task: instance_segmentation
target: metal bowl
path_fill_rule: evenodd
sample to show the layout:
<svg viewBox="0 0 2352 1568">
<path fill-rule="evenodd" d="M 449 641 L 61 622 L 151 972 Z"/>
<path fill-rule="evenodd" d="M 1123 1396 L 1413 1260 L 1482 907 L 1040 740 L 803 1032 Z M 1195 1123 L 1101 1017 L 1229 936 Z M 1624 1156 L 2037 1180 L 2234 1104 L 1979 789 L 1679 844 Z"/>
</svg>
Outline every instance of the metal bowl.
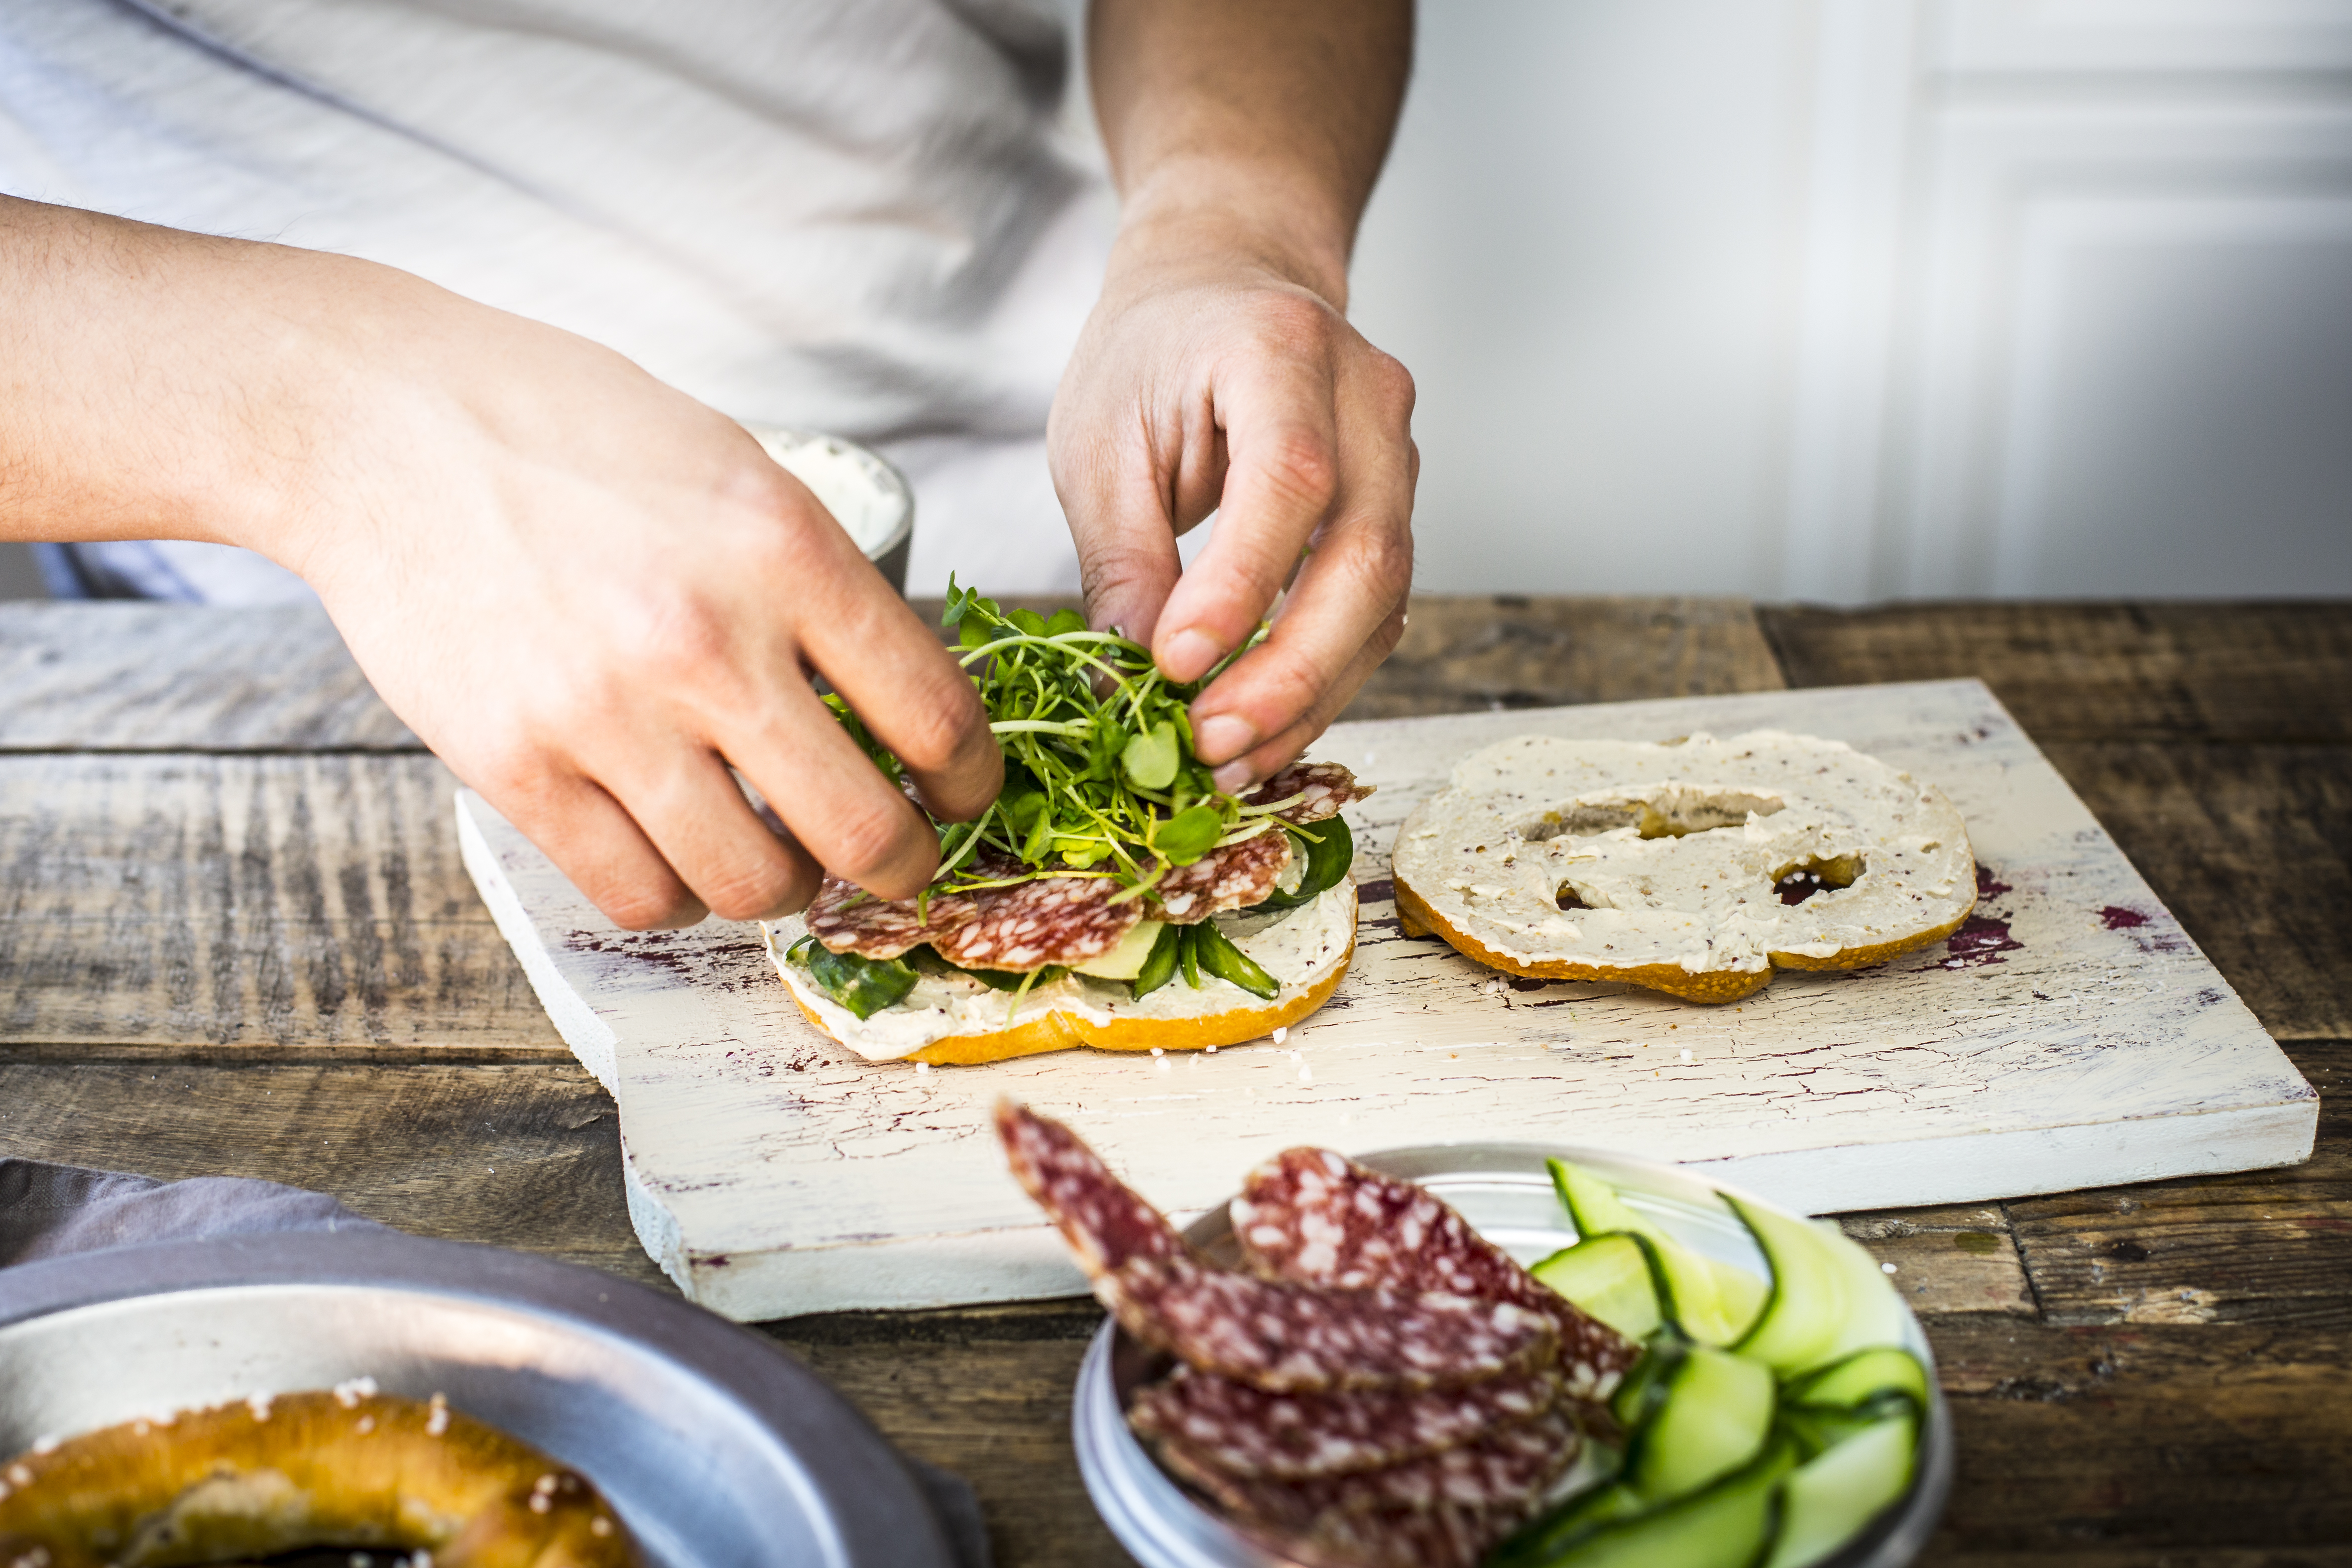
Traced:
<svg viewBox="0 0 2352 1568">
<path fill-rule="evenodd" d="M 1546 1157 L 1566 1158 L 1608 1178 L 1630 1206 L 1696 1251 L 1764 1277 L 1768 1266 L 1745 1228 L 1717 1195 L 1725 1192 L 1762 1207 L 1774 1207 L 1737 1188 L 1720 1187 L 1676 1169 L 1594 1150 L 1486 1145 L 1418 1148 L 1358 1156 L 1365 1165 L 1420 1184 L 1523 1263 L 1532 1263 L 1579 1239 L 1546 1172 Z M 1084 1482 L 1108 1527 L 1145 1568 L 1297 1568 L 1234 1529 L 1162 1473 L 1126 1425 L 1125 1407 L 1135 1388 L 1157 1372 L 1154 1355 L 1107 1321 L 1081 1364 L 1074 1401 L 1074 1437 Z M 1922 1433 L 1912 1490 L 1822 1568 L 1897 1568 L 1912 1561 L 1927 1542 L 1949 1492 L 1954 1470 L 1949 1414 L 1937 1391 Z M 1226 1208 L 1221 1204 L 1187 1228 L 1187 1237 L 1213 1258 L 1231 1265 L 1239 1259 Z M 1934 1369 L 1927 1339 L 1906 1310 L 1904 1344 Z"/>
<path fill-rule="evenodd" d="M 0 1453 L 144 1415 L 373 1376 L 385 1391 L 421 1399 L 436 1394 L 588 1475 L 662 1568 L 861 1568 L 883 1564 L 952 1568 L 948 1536 L 914 1478 L 859 1413 L 774 1345 L 698 1308 L 589 1269 L 496 1249 L 371 1231 L 279 1234 L 138 1247 L 62 1258 L 0 1270 Z"/>
</svg>

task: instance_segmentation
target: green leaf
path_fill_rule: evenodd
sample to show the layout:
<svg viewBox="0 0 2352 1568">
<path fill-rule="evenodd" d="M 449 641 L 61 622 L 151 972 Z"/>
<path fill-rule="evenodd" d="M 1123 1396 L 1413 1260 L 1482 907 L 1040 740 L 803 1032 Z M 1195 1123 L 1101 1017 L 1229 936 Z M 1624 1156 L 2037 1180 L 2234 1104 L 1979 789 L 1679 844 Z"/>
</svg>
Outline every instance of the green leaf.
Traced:
<svg viewBox="0 0 2352 1568">
<path fill-rule="evenodd" d="M 1122 765 L 1129 778 L 1140 788 L 1163 789 L 1174 779 L 1180 761 L 1175 724 L 1164 719 L 1127 742 L 1122 752 Z"/>
<path fill-rule="evenodd" d="M 1351 830 L 1342 818 L 1335 817 L 1313 824 L 1303 831 L 1316 834 L 1316 841 L 1304 843 L 1307 865 L 1299 886 L 1290 893 L 1276 892 L 1255 908 L 1279 910 L 1302 907 L 1343 880 L 1351 867 L 1354 852 Z M 1294 850 L 1302 846 L 1295 839 Z"/>
<path fill-rule="evenodd" d="M 1190 807 L 1160 825 L 1152 845 L 1161 857 L 1175 866 L 1189 865 L 1209 851 L 1223 834 L 1223 816 L 1214 806 L 1203 804 Z"/>
<path fill-rule="evenodd" d="M 1046 634 L 1046 624 L 1044 618 L 1034 610 L 1026 608 L 1015 608 L 1005 618 L 1020 631 L 1032 637 L 1041 637 Z"/>
<path fill-rule="evenodd" d="M 1201 967 L 1212 974 L 1265 1000 L 1276 998 L 1282 986 L 1212 923 L 1203 922 L 1192 928 Z"/>
<path fill-rule="evenodd" d="M 1202 928 L 1198 925 L 1188 925 L 1177 928 L 1181 933 L 1178 953 L 1180 966 L 1189 987 L 1198 990 L 1202 982 L 1197 935 Z"/>
<path fill-rule="evenodd" d="M 1179 967 L 1181 947 L 1186 928 L 1172 924 L 1162 925 L 1155 939 L 1153 945 L 1131 984 L 1131 995 L 1138 999 L 1163 986 L 1174 978 Z"/>
<path fill-rule="evenodd" d="M 1045 624 L 1045 636 L 1058 637 L 1066 633 L 1087 630 L 1087 617 L 1075 609 L 1064 608 L 1056 611 Z"/>
<path fill-rule="evenodd" d="M 918 977 L 914 970 L 899 960 L 877 961 L 853 953 L 835 953 L 819 945 L 808 953 L 805 962 L 812 978 L 825 994 L 862 1021 L 901 1000 L 915 984 Z"/>
</svg>

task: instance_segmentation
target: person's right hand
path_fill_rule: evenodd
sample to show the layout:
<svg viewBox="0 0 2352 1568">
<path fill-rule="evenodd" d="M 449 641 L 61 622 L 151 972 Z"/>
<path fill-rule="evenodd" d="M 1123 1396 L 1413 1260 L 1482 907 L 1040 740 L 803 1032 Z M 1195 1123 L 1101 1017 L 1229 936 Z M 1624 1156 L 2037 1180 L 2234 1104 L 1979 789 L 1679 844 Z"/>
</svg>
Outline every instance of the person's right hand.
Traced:
<svg viewBox="0 0 2352 1568">
<path fill-rule="evenodd" d="M 0 538 L 64 540 L 177 538 L 249 545 L 312 584 L 382 697 L 448 764 L 536 842 L 613 920 L 634 929 L 782 914 L 804 906 L 826 869 L 888 899 L 915 895 L 937 868 L 932 828 L 835 721 L 811 685 L 823 675 L 908 767 L 929 808 L 949 819 L 977 815 L 1000 789 L 1003 762 L 970 681 L 809 492 L 732 422 L 580 337 L 473 303 L 396 270 L 341 257 L 188 234 L 0 196 Z M 730 765 L 762 794 L 783 832 L 754 812 Z"/>
<path fill-rule="evenodd" d="M 1002 759 L 969 679 L 813 496 L 738 426 L 589 342 L 402 279 L 393 330 L 376 329 L 373 367 L 340 411 L 309 516 L 277 542 L 279 557 L 313 584 L 384 701 L 623 927 L 688 925 L 709 910 L 734 919 L 773 917 L 803 908 L 827 870 L 886 898 L 913 897 L 937 868 L 937 840 L 928 823 L 837 725 L 811 686 L 812 673 L 829 680 L 908 770 L 930 809 L 950 819 L 979 814 L 1001 786 Z M 772 831 L 730 776 L 730 763 L 762 794 L 787 834 Z"/>
</svg>

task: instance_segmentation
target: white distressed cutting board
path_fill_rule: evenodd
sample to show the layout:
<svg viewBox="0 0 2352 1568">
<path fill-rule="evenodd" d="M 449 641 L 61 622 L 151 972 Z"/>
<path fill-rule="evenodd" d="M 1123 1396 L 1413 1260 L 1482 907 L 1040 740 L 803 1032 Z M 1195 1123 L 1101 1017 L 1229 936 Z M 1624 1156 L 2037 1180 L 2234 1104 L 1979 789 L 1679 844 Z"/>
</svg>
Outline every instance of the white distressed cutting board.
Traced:
<svg viewBox="0 0 2352 1568">
<path fill-rule="evenodd" d="M 1688 1163 L 1810 1212 L 1978 1199 L 2292 1163 L 2311 1152 L 2317 1098 L 2042 755 L 1979 681 L 1778 692 L 1339 725 L 1312 754 L 1348 764 L 1381 792 L 1354 809 L 1363 921 L 1354 967 L 1333 1000 L 1285 1040 L 1165 1057 L 1072 1051 L 974 1068 L 866 1063 L 806 1025 L 769 965 L 756 926 L 712 922 L 685 932 L 630 934 L 609 925 L 512 826 L 469 793 L 457 799 L 466 863 L 565 1039 L 618 1101 L 632 1217 L 649 1252 L 691 1298 L 741 1321 L 844 1307 L 934 1305 L 1062 1294 L 1082 1288 L 1060 1245 L 1003 1170 L 987 1117 L 1007 1093 L 1071 1122 L 1156 1203 L 1185 1215 L 1221 1200 L 1253 1162 L 1298 1142 L 1357 1152 L 1448 1142 L 1571 1142 Z M 1647 739 L 1761 726 L 1839 738 L 1940 785 L 1967 816 L 1987 896 L 1954 942 L 1854 975 L 1785 973 L 1747 1003 L 1712 1009 L 1610 985 L 1506 981 L 1433 941 L 1402 938 L 1387 895 L 1388 850 L 1400 820 L 1468 751 L 1518 733 Z"/>
</svg>

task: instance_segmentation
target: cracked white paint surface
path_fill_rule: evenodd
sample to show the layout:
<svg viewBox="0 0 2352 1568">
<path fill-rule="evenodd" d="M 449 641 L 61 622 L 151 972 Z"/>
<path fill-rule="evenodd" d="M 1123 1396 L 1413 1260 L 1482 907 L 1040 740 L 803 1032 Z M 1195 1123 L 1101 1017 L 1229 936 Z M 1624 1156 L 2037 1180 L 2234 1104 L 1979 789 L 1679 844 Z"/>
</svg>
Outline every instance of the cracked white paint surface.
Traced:
<svg viewBox="0 0 2352 1568">
<path fill-rule="evenodd" d="M 1361 1152 L 1440 1142 L 1575 1143 L 1685 1163 L 1809 1211 L 1960 1201 L 2293 1163 L 2309 1155 L 2317 1098 L 2068 788 L 1979 682 L 1826 689 L 1337 726 L 1312 754 L 1349 764 L 1381 792 L 1351 810 L 1364 917 L 1354 967 L 1333 1001 L 1284 1040 L 1164 1057 L 1070 1052 L 972 1068 L 866 1063 L 805 1024 L 769 965 L 755 926 L 712 922 L 685 932 L 633 934 L 614 929 L 503 819 L 469 794 L 457 805 L 468 867 L 566 1038 L 618 1100 L 634 1217 L 649 1251 L 693 1298 L 740 1320 L 849 1306 L 932 1306 L 1076 1290 L 1078 1277 L 1003 1168 L 987 1127 L 990 1105 L 1007 1093 L 1072 1122 L 1150 1197 L 1172 1211 L 1195 1212 L 1224 1198 L 1251 1163 L 1297 1142 Z M 1747 1003 L 1712 1009 L 1609 984 L 1506 982 L 1436 941 L 1402 938 L 1383 886 L 1395 826 L 1466 752 L 1522 732 L 1652 740 L 1769 726 L 1840 739 L 1939 785 L 1965 815 L 1990 892 L 1955 942 L 1855 975 L 1784 973 Z"/>
</svg>

